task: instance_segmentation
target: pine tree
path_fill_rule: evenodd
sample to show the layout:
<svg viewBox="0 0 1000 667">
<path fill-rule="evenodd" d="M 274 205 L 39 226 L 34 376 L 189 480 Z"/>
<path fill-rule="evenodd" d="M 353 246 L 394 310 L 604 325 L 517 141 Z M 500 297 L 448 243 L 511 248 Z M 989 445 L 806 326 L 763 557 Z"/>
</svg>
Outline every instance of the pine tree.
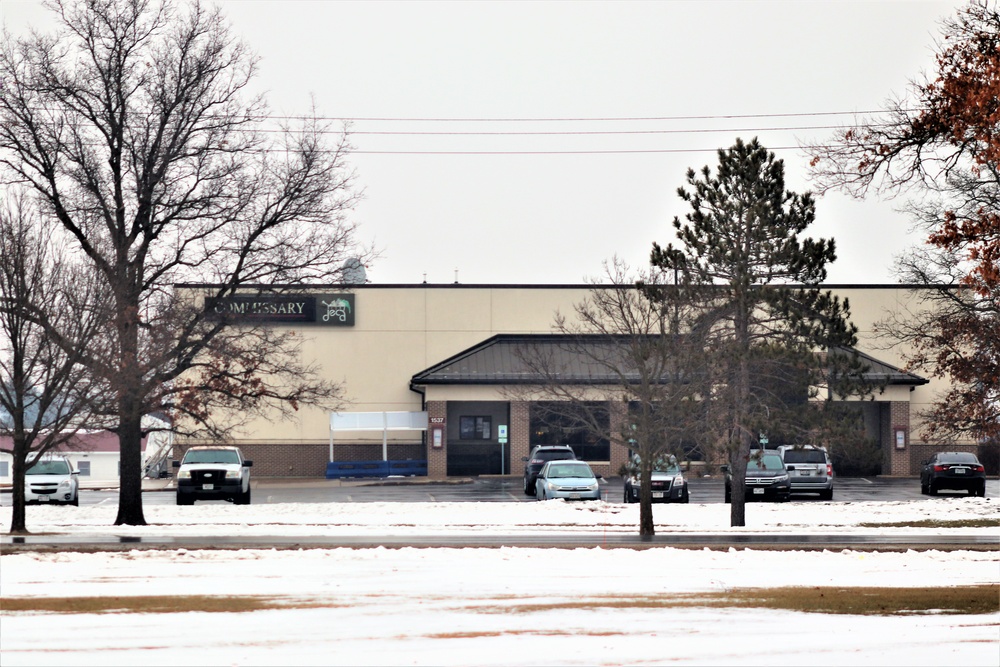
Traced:
<svg viewBox="0 0 1000 667">
<path fill-rule="evenodd" d="M 719 167 L 714 175 L 707 165 L 698 173 L 687 171 L 688 188 L 678 189 L 678 195 L 692 207 L 684 223 L 675 217 L 677 245 L 653 246 L 650 263 L 663 270 L 678 272 L 681 283 L 700 290 L 701 326 L 709 331 L 711 396 L 707 396 L 710 427 L 733 474 L 731 525 L 745 526 L 745 477 L 748 459 L 763 435 L 778 430 L 794 434 L 802 411 L 812 409 L 806 403 L 835 377 L 841 392 L 848 391 L 847 382 L 858 377 L 859 369 L 851 354 L 827 355 L 828 351 L 856 345 L 856 329 L 849 321 L 849 303 L 817 288 L 826 276 L 826 265 L 836 259 L 834 241 L 800 237 L 815 218 L 815 202 L 809 193 L 801 195 L 785 190 L 784 165 L 755 140 L 745 145 L 740 139 L 731 149 L 719 151 Z"/>
</svg>

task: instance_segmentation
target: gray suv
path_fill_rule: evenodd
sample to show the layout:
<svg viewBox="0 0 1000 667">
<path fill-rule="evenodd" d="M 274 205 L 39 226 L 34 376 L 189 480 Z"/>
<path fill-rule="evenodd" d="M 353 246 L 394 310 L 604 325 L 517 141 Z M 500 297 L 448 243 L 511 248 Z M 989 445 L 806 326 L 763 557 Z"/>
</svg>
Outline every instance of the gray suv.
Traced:
<svg viewBox="0 0 1000 667">
<path fill-rule="evenodd" d="M 788 471 L 792 494 L 805 493 L 818 493 L 822 500 L 833 500 L 833 473 L 831 460 L 825 448 L 808 445 L 785 445 L 778 447 L 778 451 Z"/>
</svg>

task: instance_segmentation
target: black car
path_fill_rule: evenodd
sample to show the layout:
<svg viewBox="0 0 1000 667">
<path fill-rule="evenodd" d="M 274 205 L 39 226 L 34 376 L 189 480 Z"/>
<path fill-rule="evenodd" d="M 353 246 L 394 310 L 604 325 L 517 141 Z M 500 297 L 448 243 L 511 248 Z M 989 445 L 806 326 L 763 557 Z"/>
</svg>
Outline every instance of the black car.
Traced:
<svg viewBox="0 0 1000 667">
<path fill-rule="evenodd" d="M 544 464 L 550 460 L 575 460 L 576 456 L 571 447 L 564 445 L 540 445 L 533 448 L 529 456 L 521 459 L 525 462 L 524 471 L 524 491 L 526 495 L 534 496 L 536 492 L 536 480 L 539 472 Z"/>
<path fill-rule="evenodd" d="M 974 454 L 966 452 L 938 452 L 929 459 L 923 462 L 920 476 L 921 494 L 935 495 L 942 489 L 967 491 L 969 495 L 985 496 L 986 475 L 984 467 Z"/>
<path fill-rule="evenodd" d="M 748 462 L 745 483 L 745 501 L 756 500 L 789 501 L 791 489 L 789 475 L 781 456 L 773 450 L 767 450 L 762 453 L 753 452 Z M 733 481 L 732 472 L 729 466 L 724 466 L 725 478 L 725 503 L 731 503 L 731 492 Z"/>
</svg>

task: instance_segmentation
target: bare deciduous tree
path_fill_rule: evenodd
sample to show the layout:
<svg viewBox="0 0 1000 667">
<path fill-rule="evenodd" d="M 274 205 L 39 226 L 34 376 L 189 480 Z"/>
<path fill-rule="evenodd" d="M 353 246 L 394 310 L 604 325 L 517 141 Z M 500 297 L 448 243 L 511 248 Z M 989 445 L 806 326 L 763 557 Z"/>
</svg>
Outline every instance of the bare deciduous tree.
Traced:
<svg viewBox="0 0 1000 667">
<path fill-rule="evenodd" d="M 99 348 L 103 319 L 101 293 L 83 267 L 72 265 L 60 251 L 59 229 L 31 211 L 31 205 L 22 192 L 7 200 L 0 213 L 0 328 L 0 435 L 10 439 L 0 449 L 12 455 L 13 506 L 10 533 L 27 533 L 25 510 L 25 472 L 42 454 L 69 443 L 80 429 L 101 427 L 100 411 L 104 390 L 82 364 L 78 350 Z M 58 327 L 63 338 L 59 342 L 46 335 L 46 327 Z"/>
<path fill-rule="evenodd" d="M 902 280 L 930 287 L 915 308 L 895 313 L 879 324 L 896 345 L 900 340 L 909 344 L 908 362 L 915 368 L 951 377 L 952 387 L 924 414 L 927 436 L 949 439 L 965 436 L 1000 441 L 1000 134 L 1000 10 L 991 0 L 971 0 L 943 24 L 935 74 L 914 81 L 906 96 L 890 100 L 877 118 L 863 118 L 834 137 L 811 148 L 813 176 L 822 190 L 840 189 L 860 199 L 873 193 L 891 196 L 914 195 L 909 207 L 916 227 L 926 233 L 926 243 L 910 250 L 898 260 L 897 271 Z"/>
<path fill-rule="evenodd" d="M 542 400 L 548 412 L 581 422 L 595 436 L 609 439 L 612 447 L 627 447 L 639 456 L 640 498 L 640 536 L 651 537 L 655 532 L 652 508 L 651 478 L 654 461 L 660 456 L 687 456 L 697 441 L 697 423 L 701 416 L 701 380 L 705 378 L 703 348 L 692 325 L 695 311 L 683 287 L 668 284 L 668 276 L 651 270 L 637 275 L 616 258 L 606 265 L 604 284 L 595 284 L 585 300 L 575 305 L 573 316 L 557 315 L 553 330 L 558 336 L 544 346 L 527 346 L 520 356 L 533 375 L 545 381 L 520 393 Z M 608 408 L 623 411 L 617 429 L 610 425 Z M 577 376 L 583 368 L 591 380 L 585 383 L 566 380 Z"/>
<path fill-rule="evenodd" d="M 5 34 L 0 52 L 0 160 L 5 178 L 25 183 L 74 240 L 76 252 L 88 258 L 113 303 L 106 331 L 113 348 L 100 356 L 82 350 L 83 363 L 110 384 L 115 402 L 114 423 L 120 442 L 122 475 L 116 524 L 144 524 L 141 489 L 141 420 L 146 413 L 176 410 L 206 427 L 212 423 L 212 401 L 250 411 L 270 405 L 286 413 L 302 403 L 333 403 L 337 388 L 308 373 L 285 344 L 296 338 L 269 331 L 226 336 L 226 321 L 207 318 L 203 308 L 173 291 L 177 283 L 205 283 L 210 296 L 225 297 L 253 284 L 276 290 L 281 284 L 338 283 L 347 256 L 369 257 L 371 251 L 355 246 L 355 228 L 345 217 L 357 198 L 346 162 L 349 146 L 343 133 L 336 145 L 327 145 L 328 129 L 311 120 L 274 134 L 260 129 L 267 112 L 263 99 L 249 94 L 258 60 L 233 34 L 220 12 L 195 1 L 180 7 L 169 0 L 54 0 L 50 4 L 62 26 L 54 36 L 33 33 L 18 40 Z"/>
</svg>

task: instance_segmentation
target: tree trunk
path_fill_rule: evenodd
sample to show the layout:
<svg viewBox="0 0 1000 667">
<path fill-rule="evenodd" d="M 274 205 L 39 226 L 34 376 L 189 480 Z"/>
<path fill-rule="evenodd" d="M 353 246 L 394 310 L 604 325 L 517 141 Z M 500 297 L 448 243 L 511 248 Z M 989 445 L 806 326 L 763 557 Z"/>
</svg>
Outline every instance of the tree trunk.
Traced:
<svg viewBox="0 0 1000 667">
<path fill-rule="evenodd" d="M 643 449 L 647 453 L 640 459 L 640 537 L 644 540 L 649 540 L 654 536 L 655 532 L 652 504 L 651 476 L 652 466 L 652 455 L 649 451 L 649 446 Z"/>
<path fill-rule="evenodd" d="M 133 413 L 127 420 L 123 419 L 118 430 L 120 453 L 120 481 L 118 513 L 114 525 L 146 525 L 142 506 L 141 441 L 141 416 Z"/>
<path fill-rule="evenodd" d="M 10 534 L 24 534 L 28 533 L 26 526 L 25 475 L 26 469 L 25 465 L 27 458 L 27 446 L 23 436 L 15 434 L 13 444 L 13 458 L 12 499 L 13 503 Z"/>
<path fill-rule="evenodd" d="M 115 525 L 145 525 L 142 502 L 142 453 L 141 449 L 142 391 L 142 377 L 138 362 L 138 323 L 128 315 L 137 312 L 139 308 L 123 308 L 124 313 L 119 322 L 119 339 L 121 343 L 122 353 L 118 391 L 118 405 L 119 425 L 118 430 L 120 459 L 119 482 L 119 505 Z"/>
<path fill-rule="evenodd" d="M 731 527 L 742 527 L 746 525 L 746 471 L 750 448 L 750 435 L 746 429 L 746 425 L 750 395 L 750 374 L 749 357 L 751 345 L 749 331 L 750 307 L 746 291 L 739 287 L 736 291 L 736 317 L 734 318 L 737 356 L 736 377 L 732 378 L 736 385 L 735 400 L 732 407 L 733 415 L 731 438 L 736 438 L 736 443 L 730 443 L 730 452 L 735 447 L 735 458 L 730 463 L 732 470 L 731 499 Z"/>
</svg>

